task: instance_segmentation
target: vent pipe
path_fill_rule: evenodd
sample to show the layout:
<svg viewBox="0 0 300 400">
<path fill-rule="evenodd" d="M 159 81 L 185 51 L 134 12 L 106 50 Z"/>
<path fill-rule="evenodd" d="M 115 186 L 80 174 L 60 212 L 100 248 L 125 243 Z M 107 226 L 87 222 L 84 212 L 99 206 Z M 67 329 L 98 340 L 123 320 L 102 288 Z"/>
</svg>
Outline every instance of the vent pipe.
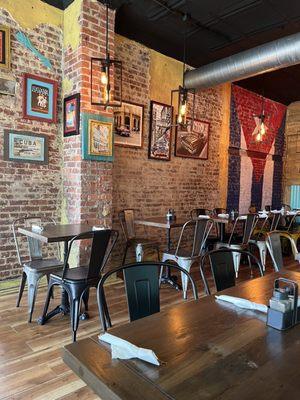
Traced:
<svg viewBox="0 0 300 400">
<path fill-rule="evenodd" d="M 273 41 L 239 53 L 234 55 L 203 66 L 185 73 L 184 84 L 187 89 L 195 88 L 196 89 L 203 89 L 227 82 L 232 82 L 267 72 L 294 65 L 300 63 L 300 32 L 292 35 Z"/>
</svg>

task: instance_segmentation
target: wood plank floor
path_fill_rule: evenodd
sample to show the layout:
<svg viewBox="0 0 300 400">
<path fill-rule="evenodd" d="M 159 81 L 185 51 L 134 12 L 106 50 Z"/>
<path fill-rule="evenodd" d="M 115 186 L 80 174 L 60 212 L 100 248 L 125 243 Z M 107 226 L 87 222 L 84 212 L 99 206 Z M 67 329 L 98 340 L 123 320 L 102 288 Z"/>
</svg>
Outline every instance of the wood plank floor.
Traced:
<svg viewBox="0 0 300 400">
<path fill-rule="evenodd" d="M 15 308 L 16 294 L 16 289 L 1 296 L 0 309 L 0 399 L 21 400 L 45 400 L 68 399 L 93 400 L 98 398 L 63 362 L 61 358 L 61 350 L 63 346 L 71 341 L 70 325 L 68 316 L 58 316 L 54 318 L 44 326 L 37 325 L 36 319 L 41 313 L 45 296 L 45 287 L 39 289 L 34 316 L 34 320 L 31 324 L 27 324 L 27 293 L 25 292 L 20 308 Z M 120 324 L 127 321 L 126 301 L 122 282 L 116 282 L 111 284 L 107 290 L 107 294 L 113 325 Z M 99 333 L 100 328 L 97 310 L 95 291 L 92 290 L 90 298 L 90 320 L 80 321 L 78 333 L 78 339 Z M 161 291 L 161 299 L 162 309 L 183 301 L 181 294 L 169 287 L 163 287 Z M 204 296 L 202 283 L 200 280 L 198 268 L 194 267 L 192 274 L 198 285 L 200 296 Z M 250 279 L 249 271 L 246 266 L 241 268 L 239 280 Z M 55 298 L 51 303 L 54 307 L 59 301 L 59 289 L 56 289 Z M 285 264 L 289 267 L 298 267 L 294 261 L 287 259 Z M 267 274 L 273 269 L 268 265 Z"/>
</svg>

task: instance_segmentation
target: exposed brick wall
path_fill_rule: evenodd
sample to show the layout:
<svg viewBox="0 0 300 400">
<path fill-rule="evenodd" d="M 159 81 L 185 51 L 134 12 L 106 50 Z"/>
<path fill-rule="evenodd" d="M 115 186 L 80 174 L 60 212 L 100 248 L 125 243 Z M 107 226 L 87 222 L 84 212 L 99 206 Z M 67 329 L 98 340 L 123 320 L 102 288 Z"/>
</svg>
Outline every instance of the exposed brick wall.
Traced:
<svg viewBox="0 0 300 400">
<path fill-rule="evenodd" d="M 284 139 L 285 117 L 286 107 L 269 99 L 264 99 L 264 108 L 266 117 L 265 124 L 267 128 L 267 132 L 262 142 L 256 142 L 252 134 L 256 126 L 254 116 L 260 114 L 262 110 L 262 101 L 261 97 L 254 93 L 232 84 L 230 129 L 229 169 L 228 180 L 228 190 L 227 207 L 239 209 L 241 213 L 247 212 L 251 202 L 259 208 L 269 204 L 274 208 L 280 207 L 282 199 L 282 190 L 281 186 L 282 178 L 282 157 L 284 146 Z M 272 172 L 273 177 L 269 176 Z M 252 164 L 249 164 L 249 158 Z"/>
<path fill-rule="evenodd" d="M 218 182 L 219 172 L 219 157 L 220 153 L 219 144 L 223 114 L 222 103 L 223 87 L 206 90 L 197 95 L 196 117 L 210 122 L 210 130 L 208 160 L 200 160 L 176 157 L 174 155 L 175 132 L 172 133 L 172 141 L 171 162 L 148 160 L 148 150 L 150 99 L 150 89 L 151 79 L 156 79 L 149 74 L 151 58 L 150 50 L 144 46 L 135 42 L 117 36 L 115 40 L 115 56 L 123 61 L 123 99 L 144 105 L 143 147 L 138 149 L 115 146 L 115 160 L 113 168 L 113 214 L 114 226 L 118 229 L 117 211 L 127 207 L 138 209 L 138 214 L 145 217 L 164 216 L 170 207 L 174 208 L 178 216 L 188 217 L 190 210 L 196 207 L 204 207 L 211 208 L 220 206 L 220 190 Z M 164 230 L 147 230 L 154 236 L 165 235 Z"/>
<path fill-rule="evenodd" d="M 0 24 L 11 26 L 11 72 L 1 71 L 2 75 L 9 77 L 13 76 L 17 83 L 16 88 L 16 95 L 13 97 L 0 94 L 0 148 L 3 149 L 3 134 L 5 128 L 21 131 L 29 131 L 46 134 L 49 138 L 49 165 L 39 165 L 27 163 L 11 163 L 3 160 L 3 150 L 0 151 L 0 228 L 1 232 L 0 245 L 0 279 L 14 276 L 20 273 L 17 263 L 15 248 L 12 238 L 11 225 L 12 220 L 26 214 L 44 214 L 59 219 L 60 189 L 61 175 L 60 167 L 61 161 L 60 155 L 61 137 L 60 133 L 61 119 L 61 106 L 58 107 L 58 120 L 56 124 L 22 119 L 22 73 L 31 73 L 57 80 L 60 88 L 61 78 L 62 43 L 62 29 L 53 26 L 41 25 L 32 30 L 22 29 L 6 10 L 0 8 Z M 46 57 L 50 59 L 53 66 L 53 71 L 47 70 L 34 55 L 17 42 L 15 35 L 20 29 L 29 37 L 32 42 Z M 62 94 L 59 89 L 58 98 Z"/>
</svg>

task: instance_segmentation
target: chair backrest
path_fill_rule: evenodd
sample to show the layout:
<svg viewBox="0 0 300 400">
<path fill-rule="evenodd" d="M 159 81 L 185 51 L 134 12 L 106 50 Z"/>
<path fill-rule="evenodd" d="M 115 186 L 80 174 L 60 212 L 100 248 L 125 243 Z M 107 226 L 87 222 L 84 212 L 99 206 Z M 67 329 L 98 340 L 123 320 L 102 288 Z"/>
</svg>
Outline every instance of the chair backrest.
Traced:
<svg viewBox="0 0 300 400">
<path fill-rule="evenodd" d="M 104 267 L 103 262 L 108 260 L 107 251 L 112 233 L 112 230 L 108 229 L 104 229 L 102 230 L 88 231 L 80 234 L 74 237 L 69 243 L 68 252 L 64 265 L 62 278 L 63 280 L 65 276 L 68 268 L 68 262 L 72 247 L 75 241 L 91 239 L 92 240 L 90 252 L 90 256 L 88 264 L 88 270 L 87 279 L 99 278 L 101 271 Z M 111 247 L 110 253 L 112 249 Z"/>
<path fill-rule="evenodd" d="M 122 266 L 108 271 L 101 279 L 98 285 L 97 292 L 97 297 L 100 320 L 104 331 L 107 331 L 107 326 L 105 316 L 106 303 L 104 291 L 104 285 L 107 279 L 113 274 L 123 271 L 124 277 L 129 315 L 131 321 L 148 316 L 152 314 L 160 311 L 159 271 L 163 267 L 168 267 L 179 271 L 185 274 L 191 283 L 193 292 L 194 299 L 198 299 L 198 292 L 194 281 L 189 273 L 185 269 L 173 264 L 155 262 L 149 261 L 151 262 L 141 262 Z"/>
<path fill-rule="evenodd" d="M 282 243 L 281 239 L 286 238 L 290 243 L 294 257 L 298 254 L 298 250 L 296 245 L 289 233 L 285 231 L 274 231 L 267 233 L 266 243 L 269 254 L 270 254 L 275 271 L 277 271 L 281 270 L 284 266 L 283 260 Z"/>
<path fill-rule="evenodd" d="M 291 218 L 288 225 L 287 230 L 289 232 L 291 232 L 294 226 L 295 221 L 296 223 L 296 218 L 300 216 L 300 212 L 298 210 Z"/>
<path fill-rule="evenodd" d="M 236 232 L 237 232 L 239 223 L 244 222 L 244 227 L 243 232 L 242 243 L 240 244 L 248 244 L 254 229 L 257 223 L 258 219 L 258 218 L 257 214 L 247 214 L 246 219 L 245 221 L 245 216 L 240 216 L 236 219 L 229 238 L 228 244 L 231 244 L 232 241 Z"/>
<path fill-rule="evenodd" d="M 222 248 L 223 249 L 209 251 L 202 256 L 200 264 L 200 272 L 205 288 L 206 293 L 210 295 L 210 291 L 208 283 L 206 277 L 204 273 L 204 269 L 206 260 L 208 259 L 210 266 L 216 289 L 216 291 L 221 291 L 234 286 L 236 281 L 236 277 L 233 258 L 235 253 L 239 253 L 242 255 L 246 256 L 252 260 L 258 265 L 259 271 L 261 276 L 263 276 L 263 270 L 260 262 L 251 252 L 234 249 Z"/>
<path fill-rule="evenodd" d="M 33 216 L 27 216 L 19 218 L 13 221 L 12 226 L 13 235 L 15 243 L 19 264 L 22 266 L 25 261 L 25 257 L 22 256 L 23 251 L 21 250 L 20 234 L 18 234 L 18 228 L 30 228 L 34 225 L 37 225 L 43 227 L 51 224 L 55 225 L 56 223 L 53 218 L 40 215 Z M 41 241 L 31 237 L 26 237 L 28 248 L 28 255 L 31 260 L 39 260 L 43 258 L 42 249 L 42 245 Z M 21 236 L 24 237 L 24 235 Z"/>
<path fill-rule="evenodd" d="M 136 237 L 134 221 L 134 209 L 125 209 L 121 211 L 120 211 L 118 215 L 119 215 L 119 219 L 121 226 L 122 230 L 127 241 L 135 238 Z"/>
<path fill-rule="evenodd" d="M 281 219 L 281 213 L 271 213 L 270 216 L 271 219 L 270 224 L 270 232 L 276 230 Z"/>
<path fill-rule="evenodd" d="M 197 219 L 199 216 L 204 215 L 209 215 L 209 213 L 210 211 L 206 209 L 202 208 L 194 208 L 196 209 L 192 209 L 190 215 L 191 215 L 191 219 Z"/>
<path fill-rule="evenodd" d="M 206 241 L 209 234 L 214 224 L 213 220 L 209 218 L 203 218 L 199 217 L 198 219 L 194 220 L 189 220 L 183 225 L 176 249 L 175 256 L 180 255 L 180 249 L 185 246 L 184 239 L 185 241 L 185 234 L 192 226 L 193 230 L 193 240 L 190 257 L 196 257 L 200 256 L 202 251 L 205 246 Z"/>
</svg>

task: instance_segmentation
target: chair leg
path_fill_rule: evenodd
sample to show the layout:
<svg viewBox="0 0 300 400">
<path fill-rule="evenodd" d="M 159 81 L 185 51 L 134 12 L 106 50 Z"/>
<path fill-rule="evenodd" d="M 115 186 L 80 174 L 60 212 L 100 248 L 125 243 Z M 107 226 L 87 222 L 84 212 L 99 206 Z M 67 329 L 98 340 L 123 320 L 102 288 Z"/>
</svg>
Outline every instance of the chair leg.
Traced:
<svg viewBox="0 0 300 400">
<path fill-rule="evenodd" d="M 157 252 L 158 261 L 160 261 L 160 254 L 159 247 L 156 248 Z"/>
<path fill-rule="evenodd" d="M 83 302 L 85 307 L 85 311 L 88 311 L 89 294 L 89 287 L 84 293 L 82 297 Z"/>
<path fill-rule="evenodd" d="M 44 320 L 47 314 L 50 302 L 51 296 L 53 293 L 53 288 L 54 284 L 52 282 L 50 277 L 49 281 L 47 293 L 46 297 L 43 311 L 42 315 L 39 320 L 40 321 L 42 326 L 44 324 Z"/>
<path fill-rule="evenodd" d="M 239 266 L 240 266 L 241 254 L 237 252 L 233 252 L 233 261 L 235 270 L 236 278 L 238 278 Z"/>
<path fill-rule="evenodd" d="M 26 282 L 27 278 L 27 276 L 25 272 L 23 270 L 20 284 L 20 286 L 17 300 L 16 307 L 19 307 L 20 303 L 22 297 Z"/>
<path fill-rule="evenodd" d="M 34 272 L 30 273 L 29 273 L 27 277 L 28 281 L 28 309 L 29 315 L 28 320 L 29 324 L 32 320 L 32 316 L 34 308 L 35 302 L 38 286 L 39 279 L 40 279 L 42 275 Z"/>
<path fill-rule="evenodd" d="M 76 342 L 76 338 L 79 321 L 80 303 L 80 299 L 78 298 L 72 298 L 71 301 L 71 320 L 72 336 L 73 342 Z"/>
<path fill-rule="evenodd" d="M 183 297 L 186 301 L 187 297 L 188 279 L 187 275 L 182 272 L 181 273 L 182 287 L 183 293 Z M 180 262 L 179 260 L 178 265 L 183 268 L 189 273 L 192 265 L 191 261 L 185 262 L 187 261 Z"/>
<path fill-rule="evenodd" d="M 48 286 L 49 288 L 50 275 L 48 274 L 46 275 L 47 281 Z M 54 299 L 54 294 L 52 289 L 51 296 L 51 298 Z"/>
<path fill-rule="evenodd" d="M 125 263 L 127 254 L 128 248 L 129 247 L 127 243 L 126 244 L 123 257 L 122 264 L 123 266 Z"/>
<path fill-rule="evenodd" d="M 251 258 L 248 254 L 247 259 L 248 257 L 248 262 L 250 269 L 250 277 L 253 278 L 253 272 Z"/>
</svg>

